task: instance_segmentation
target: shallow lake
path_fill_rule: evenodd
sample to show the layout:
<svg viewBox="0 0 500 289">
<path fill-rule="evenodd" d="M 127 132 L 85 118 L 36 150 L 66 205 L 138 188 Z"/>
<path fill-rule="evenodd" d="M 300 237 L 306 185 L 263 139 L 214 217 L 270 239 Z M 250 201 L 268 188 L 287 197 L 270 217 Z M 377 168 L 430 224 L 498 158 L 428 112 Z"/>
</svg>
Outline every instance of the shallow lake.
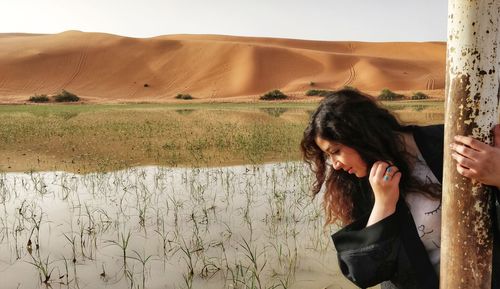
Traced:
<svg viewBox="0 0 500 289">
<path fill-rule="evenodd" d="M 338 271 L 335 254 L 329 238 L 330 228 L 323 228 L 323 214 L 319 199 L 312 200 L 308 193 L 311 178 L 308 170 L 300 161 L 259 165 L 210 168 L 195 168 L 139 167 L 113 172 L 81 175 L 62 172 L 5 173 L 0 176 L 0 199 L 2 206 L 0 213 L 0 269 L 3 288 L 74 288 L 350 288 Z"/>
</svg>

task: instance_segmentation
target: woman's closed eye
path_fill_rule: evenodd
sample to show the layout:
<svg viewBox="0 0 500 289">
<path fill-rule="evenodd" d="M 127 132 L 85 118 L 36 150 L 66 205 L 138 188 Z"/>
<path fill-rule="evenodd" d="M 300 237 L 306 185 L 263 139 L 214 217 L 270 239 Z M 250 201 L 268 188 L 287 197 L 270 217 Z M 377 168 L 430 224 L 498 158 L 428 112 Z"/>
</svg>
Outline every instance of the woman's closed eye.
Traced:
<svg viewBox="0 0 500 289">
<path fill-rule="evenodd" d="M 330 155 L 335 155 L 339 153 L 340 149 L 337 149 L 337 150 L 326 152 Z"/>
<path fill-rule="evenodd" d="M 332 151 L 326 151 L 324 155 L 325 161 L 327 165 L 333 165 L 332 159 L 332 155 L 333 156 L 339 153 L 340 149 Z"/>
</svg>

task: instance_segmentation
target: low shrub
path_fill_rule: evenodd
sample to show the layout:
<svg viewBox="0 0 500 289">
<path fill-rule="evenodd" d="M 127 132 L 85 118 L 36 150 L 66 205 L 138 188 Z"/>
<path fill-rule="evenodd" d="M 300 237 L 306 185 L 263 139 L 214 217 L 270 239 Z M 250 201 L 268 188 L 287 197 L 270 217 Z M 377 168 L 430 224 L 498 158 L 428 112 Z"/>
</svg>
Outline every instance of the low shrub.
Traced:
<svg viewBox="0 0 500 289">
<path fill-rule="evenodd" d="M 378 97 L 379 100 L 386 100 L 391 101 L 396 100 L 400 100 L 405 98 L 405 96 L 401 94 L 398 94 L 388 89 L 383 89 Z"/>
<path fill-rule="evenodd" d="M 330 95 L 330 94 L 334 92 L 330 90 L 321 90 L 311 89 L 306 92 L 306 96 L 321 96 L 325 97 Z"/>
<path fill-rule="evenodd" d="M 56 102 L 78 102 L 80 99 L 76 94 L 69 92 L 65 90 L 61 90 L 63 91 L 58 94 L 54 95 L 53 98 Z"/>
<path fill-rule="evenodd" d="M 47 95 L 43 94 L 39 95 L 35 94 L 35 95 L 30 97 L 29 100 L 31 102 L 38 103 L 42 103 L 49 102 L 49 99 Z"/>
<path fill-rule="evenodd" d="M 189 94 L 177 94 L 175 98 L 178 99 L 189 100 L 194 98 Z"/>
<path fill-rule="evenodd" d="M 260 97 L 261 100 L 273 100 L 286 99 L 289 97 L 279 90 L 274 90 L 269 92 L 268 92 Z"/>
<path fill-rule="evenodd" d="M 411 97 L 412 100 L 416 100 L 427 99 L 429 98 L 429 96 L 422 92 L 415 92 Z"/>
<path fill-rule="evenodd" d="M 343 89 L 348 90 L 359 92 L 359 91 L 356 87 L 347 85 L 346 84 L 343 88 Z"/>
</svg>

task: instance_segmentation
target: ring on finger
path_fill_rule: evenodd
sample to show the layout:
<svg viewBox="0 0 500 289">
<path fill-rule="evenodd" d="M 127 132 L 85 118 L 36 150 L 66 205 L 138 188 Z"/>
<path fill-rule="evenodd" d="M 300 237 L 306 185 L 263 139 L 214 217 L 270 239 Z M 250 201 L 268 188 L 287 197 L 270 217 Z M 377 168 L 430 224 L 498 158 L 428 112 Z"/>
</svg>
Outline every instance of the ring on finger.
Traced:
<svg viewBox="0 0 500 289">
<path fill-rule="evenodd" d="M 389 179 L 393 177 L 399 171 L 395 165 L 391 165 L 387 167 L 384 175 L 383 178 L 384 181 L 389 181 Z"/>
<path fill-rule="evenodd" d="M 391 173 L 393 171 L 393 167 L 395 167 L 395 165 L 391 165 L 393 164 L 390 165 L 387 167 L 385 172 L 387 173 L 385 174 Z"/>
</svg>

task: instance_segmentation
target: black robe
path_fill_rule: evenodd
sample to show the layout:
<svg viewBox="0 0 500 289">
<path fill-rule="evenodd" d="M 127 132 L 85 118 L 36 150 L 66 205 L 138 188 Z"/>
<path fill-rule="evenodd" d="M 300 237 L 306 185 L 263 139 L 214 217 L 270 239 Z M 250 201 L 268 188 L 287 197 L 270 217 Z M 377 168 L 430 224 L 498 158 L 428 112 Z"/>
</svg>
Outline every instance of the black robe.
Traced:
<svg viewBox="0 0 500 289">
<path fill-rule="evenodd" d="M 398 201 L 395 213 L 366 228 L 370 213 L 350 224 L 331 236 L 336 249 L 340 268 L 343 274 L 356 285 L 362 288 L 373 286 L 382 283 L 382 289 L 396 288 L 401 289 L 439 289 L 439 279 L 429 259 L 423 244 L 420 240 L 413 218 L 403 198 Z M 438 180 L 442 183 L 444 129 L 443 124 L 423 127 L 412 127 L 413 136 L 420 151 L 427 164 Z M 494 227 L 494 238 L 492 284 L 492 289 L 500 289 L 500 238 L 500 206 L 498 200 L 498 193 L 497 189 L 493 198 L 495 203 L 492 210 Z"/>
</svg>

